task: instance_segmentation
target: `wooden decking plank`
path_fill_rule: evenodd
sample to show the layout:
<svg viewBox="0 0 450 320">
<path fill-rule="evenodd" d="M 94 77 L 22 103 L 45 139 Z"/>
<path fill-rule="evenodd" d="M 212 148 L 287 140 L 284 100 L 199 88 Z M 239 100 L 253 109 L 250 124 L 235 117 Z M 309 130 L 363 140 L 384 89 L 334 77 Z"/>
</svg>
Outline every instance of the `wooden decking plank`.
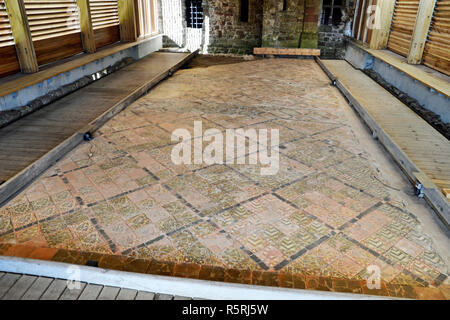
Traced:
<svg viewBox="0 0 450 320">
<path fill-rule="evenodd" d="M 19 300 L 26 292 L 38 278 L 35 276 L 24 275 L 19 278 L 6 294 L 2 297 L 2 300 Z"/>
<path fill-rule="evenodd" d="M 155 300 L 173 300 L 174 296 L 166 294 L 158 294 L 155 296 Z"/>
<path fill-rule="evenodd" d="M 155 299 L 155 295 L 154 293 L 139 291 L 136 297 L 136 300 L 153 300 Z"/>
<path fill-rule="evenodd" d="M 70 289 L 67 287 L 59 298 L 59 300 L 77 300 L 84 289 L 86 285 L 86 283 L 83 283 L 79 282 L 79 286 L 75 286 L 74 288 Z"/>
<path fill-rule="evenodd" d="M 450 182 L 450 144 L 447 139 L 443 136 L 430 125 L 387 91 L 360 71 L 356 70 L 345 61 L 341 60 L 326 60 L 322 62 L 339 80 L 346 88 L 354 98 L 358 101 L 378 124 L 391 138 L 411 160 L 415 165 L 431 178 L 439 177 L 444 183 L 437 182 L 436 185 L 442 188 Z"/>
<path fill-rule="evenodd" d="M 14 284 L 21 276 L 22 275 L 9 273 L 5 275 L 0 279 L 0 298 L 4 296 Z"/>
<path fill-rule="evenodd" d="M 116 298 L 116 300 L 133 300 L 136 298 L 137 294 L 137 290 L 127 289 L 121 288 Z"/>
<path fill-rule="evenodd" d="M 103 286 L 100 285 L 88 284 L 84 289 L 78 299 L 81 300 L 96 300 L 100 293 L 103 287 Z"/>
<path fill-rule="evenodd" d="M 31 285 L 31 286 L 25 293 L 22 297 L 21 300 L 38 300 L 43 294 L 47 289 L 52 282 L 54 280 L 50 278 L 40 277 Z"/>
<path fill-rule="evenodd" d="M 175 296 L 174 299 L 175 300 L 193 300 L 191 298 L 179 296 Z"/>
<path fill-rule="evenodd" d="M 120 290 L 120 288 L 115 287 L 111 287 L 105 286 L 102 290 L 100 294 L 97 299 L 98 300 L 115 300 Z"/>
<path fill-rule="evenodd" d="M 62 293 L 63 293 L 67 286 L 67 280 L 66 280 L 57 279 L 52 281 L 52 282 L 47 289 L 40 298 L 40 300 L 58 300 Z"/>
</svg>

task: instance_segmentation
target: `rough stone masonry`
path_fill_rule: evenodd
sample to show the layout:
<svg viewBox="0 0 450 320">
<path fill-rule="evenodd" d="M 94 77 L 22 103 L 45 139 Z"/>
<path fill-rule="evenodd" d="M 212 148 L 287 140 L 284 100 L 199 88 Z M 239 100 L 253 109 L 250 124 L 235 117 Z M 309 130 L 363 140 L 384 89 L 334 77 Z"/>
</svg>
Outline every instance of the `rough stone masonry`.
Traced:
<svg viewBox="0 0 450 320">
<path fill-rule="evenodd" d="M 254 47 L 319 48 L 323 50 L 325 57 L 341 57 L 344 39 L 342 29 L 329 26 L 320 26 L 321 0 L 202 0 L 200 9 L 203 13 L 203 25 L 201 30 L 188 27 L 189 11 L 192 0 L 165 0 L 160 2 L 160 26 L 166 37 L 165 42 L 166 46 L 192 47 L 192 35 L 195 34 L 197 45 L 204 53 L 248 54 L 252 53 Z"/>
</svg>

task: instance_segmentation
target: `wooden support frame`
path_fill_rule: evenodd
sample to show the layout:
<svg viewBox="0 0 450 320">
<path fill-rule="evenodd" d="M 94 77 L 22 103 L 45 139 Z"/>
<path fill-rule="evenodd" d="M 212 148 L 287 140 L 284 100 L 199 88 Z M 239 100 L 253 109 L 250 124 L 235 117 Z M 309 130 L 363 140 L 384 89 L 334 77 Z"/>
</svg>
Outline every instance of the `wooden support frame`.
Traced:
<svg viewBox="0 0 450 320">
<path fill-rule="evenodd" d="M 28 21 L 23 0 L 5 0 L 5 4 L 7 10 L 14 39 L 19 62 L 22 72 L 27 73 L 33 73 L 38 71 L 39 69 L 35 51 L 31 35 Z"/>
<path fill-rule="evenodd" d="M 88 53 L 92 53 L 96 52 L 96 48 L 93 28 L 90 7 L 89 0 L 77 0 L 77 4 L 79 11 L 80 22 L 81 34 L 82 42 L 84 51 Z"/>
<path fill-rule="evenodd" d="M 378 2 L 377 13 L 380 25 L 376 26 L 373 30 L 371 39 L 370 44 L 370 49 L 385 49 L 388 44 L 391 26 L 393 18 L 396 0 L 380 0 Z"/>
<path fill-rule="evenodd" d="M 419 6 L 410 48 L 407 60 L 411 64 L 420 64 L 422 61 L 423 54 L 425 47 L 425 45 L 433 15 L 434 9 L 436 5 L 437 0 L 421 0 Z"/>
<path fill-rule="evenodd" d="M 137 41 L 137 35 L 135 15 L 136 15 L 134 1 L 132 0 L 118 0 L 119 17 L 120 37 L 122 42 L 132 42 Z"/>
</svg>

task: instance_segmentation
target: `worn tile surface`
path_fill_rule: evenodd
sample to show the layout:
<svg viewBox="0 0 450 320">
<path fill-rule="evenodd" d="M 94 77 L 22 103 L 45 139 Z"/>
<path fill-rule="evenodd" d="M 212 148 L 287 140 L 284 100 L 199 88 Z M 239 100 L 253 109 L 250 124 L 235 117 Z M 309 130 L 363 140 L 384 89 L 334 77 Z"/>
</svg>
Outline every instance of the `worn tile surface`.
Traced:
<svg viewBox="0 0 450 320">
<path fill-rule="evenodd" d="M 367 265 L 379 265 L 384 281 L 393 285 L 448 286 L 448 256 L 437 250 L 432 236 L 423 231 L 423 221 L 393 193 L 384 175 L 373 167 L 369 150 L 360 142 L 344 110 L 349 107 L 338 96 L 314 61 L 282 59 L 278 60 L 260 60 L 181 71 L 103 126 L 93 140 L 78 147 L 0 210 L 0 242 L 101 253 L 105 253 L 177 263 L 192 263 L 232 270 L 223 277 L 245 277 L 241 272 L 252 270 L 282 271 L 296 274 L 362 280 L 367 278 Z M 178 128 L 192 129 L 195 120 L 202 121 L 203 129 L 274 128 L 280 129 L 280 171 L 274 176 L 260 176 L 260 167 L 253 165 L 174 165 L 170 156 L 174 144 L 171 140 L 171 132 Z"/>
</svg>

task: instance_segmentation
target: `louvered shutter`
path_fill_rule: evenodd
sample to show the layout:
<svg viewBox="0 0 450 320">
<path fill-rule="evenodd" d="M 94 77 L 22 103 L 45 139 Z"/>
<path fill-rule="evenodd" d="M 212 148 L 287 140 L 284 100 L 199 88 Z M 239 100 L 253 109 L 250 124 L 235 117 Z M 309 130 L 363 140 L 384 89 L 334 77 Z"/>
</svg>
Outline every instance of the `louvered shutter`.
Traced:
<svg viewBox="0 0 450 320">
<path fill-rule="evenodd" d="M 425 46 L 423 58 L 423 63 L 428 66 L 444 73 L 450 76 L 450 1 L 438 0 L 435 9 L 427 42 Z"/>
<path fill-rule="evenodd" d="M 39 66 L 45 64 L 66 58 L 74 55 L 83 52 L 80 31 L 79 15 L 76 0 L 67 0 L 63 1 L 53 0 L 24 0 L 25 7 L 30 27 L 30 31 L 35 49 Z"/>
<path fill-rule="evenodd" d="M 118 1 L 108 0 L 89 0 L 91 13 L 92 22 L 94 31 L 94 35 L 97 49 L 103 46 L 114 43 L 120 40 L 119 23 L 118 5 Z"/>
<path fill-rule="evenodd" d="M 158 31 L 156 17 L 157 6 L 156 5 L 156 0 L 135 0 L 136 16 L 136 25 L 137 29 L 138 37 L 144 37 L 152 35 L 157 33 Z"/>
<path fill-rule="evenodd" d="M 0 67 L 0 77 L 15 73 L 16 73 L 20 70 L 19 63 L 17 57 L 12 33 L 7 12 L 4 1 L 0 0 L 0 58 L 1 62 Z"/>
<path fill-rule="evenodd" d="M 0 0 L 0 47 L 6 47 L 4 46 L 14 45 L 14 41 L 9 20 L 4 1 Z"/>
<path fill-rule="evenodd" d="M 396 2 L 394 14 L 388 46 L 389 49 L 405 57 L 408 55 L 414 29 L 416 19 L 418 11 L 420 0 L 397 0 Z"/>
</svg>

